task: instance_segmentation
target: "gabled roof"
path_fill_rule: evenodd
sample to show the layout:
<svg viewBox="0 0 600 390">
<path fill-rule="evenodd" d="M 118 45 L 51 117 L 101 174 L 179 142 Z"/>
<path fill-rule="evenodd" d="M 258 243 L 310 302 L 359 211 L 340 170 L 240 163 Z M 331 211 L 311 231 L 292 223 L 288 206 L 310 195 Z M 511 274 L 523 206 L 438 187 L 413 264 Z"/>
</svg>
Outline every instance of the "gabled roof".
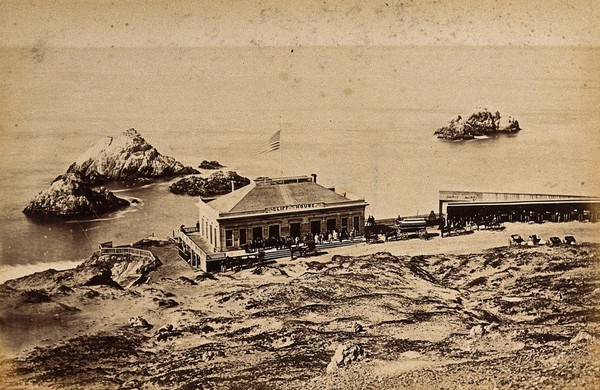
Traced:
<svg viewBox="0 0 600 390">
<path fill-rule="evenodd" d="M 209 206 L 220 213 L 241 213 L 253 211 L 260 211 L 270 207 L 289 205 L 324 203 L 333 203 L 356 202 L 331 190 L 311 181 L 305 181 L 307 182 L 287 183 L 282 184 L 278 183 L 253 183 L 231 193 L 222 196 L 208 203 Z"/>
<path fill-rule="evenodd" d="M 225 195 L 219 197 L 207 203 L 209 205 L 214 209 L 220 213 L 230 212 L 244 197 L 256 187 L 255 183 L 250 184 L 232 192 Z"/>
</svg>

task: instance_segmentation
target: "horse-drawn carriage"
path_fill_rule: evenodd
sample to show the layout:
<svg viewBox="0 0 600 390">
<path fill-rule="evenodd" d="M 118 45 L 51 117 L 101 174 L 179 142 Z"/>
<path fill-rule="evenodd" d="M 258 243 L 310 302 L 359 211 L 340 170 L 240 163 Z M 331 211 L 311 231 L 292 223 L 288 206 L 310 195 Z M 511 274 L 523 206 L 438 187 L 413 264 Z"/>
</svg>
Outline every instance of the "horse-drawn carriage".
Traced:
<svg viewBox="0 0 600 390">
<path fill-rule="evenodd" d="M 383 224 L 373 223 L 373 224 L 365 226 L 365 238 L 367 243 L 371 243 L 380 242 L 379 235 L 382 235 L 384 240 L 387 241 L 393 239 L 398 239 L 398 232 L 397 228 L 387 225 Z"/>
<path fill-rule="evenodd" d="M 298 257 L 306 257 L 320 254 L 316 246 L 316 242 L 313 240 L 306 240 L 298 245 L 292 245 L 289 247 L 290 251 L 290 255 L 293 260 L 294 258 L 294 253 L 298 253 Z"/>
</svg>

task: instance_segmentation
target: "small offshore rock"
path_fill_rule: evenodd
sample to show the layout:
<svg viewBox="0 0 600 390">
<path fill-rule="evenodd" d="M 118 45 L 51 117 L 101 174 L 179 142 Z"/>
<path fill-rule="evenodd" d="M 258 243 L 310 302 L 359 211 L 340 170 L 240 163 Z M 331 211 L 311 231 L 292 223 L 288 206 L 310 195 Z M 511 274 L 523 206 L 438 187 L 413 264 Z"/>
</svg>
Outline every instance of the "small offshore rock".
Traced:
<svg viewBox="0 0 600 390">
<path fill-rule="evenodd" d="M 215 170 L 218 169 L 225 167 L 218 162 L 219 161 L 214 160 L 210 161 L 206 160 L 203 160 L 199 166 L 200 170 L 201 169 Z"/>
<path fill-rule="evenodd" d="M 196 196 L 209 197 L 226 194 L 232 191 L 232 181 L 234 189 L 238 189 L 250 184 L 250 179 L 239 175 L 234 171 L 229 171 L 225 173 L 218 171 L 211 174 L 207 179 L 197 176 L 185 177 L 170 185 L 169 191 L 175 194 L 185 194 L 191 196 Z"/>
</svg>

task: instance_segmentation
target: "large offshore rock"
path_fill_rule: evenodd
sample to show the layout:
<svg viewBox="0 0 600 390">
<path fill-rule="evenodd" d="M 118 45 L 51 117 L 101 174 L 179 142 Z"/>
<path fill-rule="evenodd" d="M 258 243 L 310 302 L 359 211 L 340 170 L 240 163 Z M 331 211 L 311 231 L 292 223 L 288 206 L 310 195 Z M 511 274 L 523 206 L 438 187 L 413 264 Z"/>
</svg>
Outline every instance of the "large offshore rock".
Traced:
<svg viewBox="0 0 600 390">
<path fill-rule="evenodd" d="M 482 109 L 471 114 L 466 120 L 459 115 L 451 120 L 448 126 L 444 126 L 437 129 L 434 133 L 439 139 L 460 140 L 472 139 L 478 136 L 489 136 L 502 133 L 512 133 L 520 131 L 521 129 L 517 120 L 510 116 L 502 117 L 498 111 L 492 113 L 486 109 Z"/>
<path fill-rule="evenodd" d="M 144 179 L 155 179 L 172 177 L 190 174 L 199 173 L 195 168 L 188 167 L 171 157 L 162 155 L 139 134 L 134 128 L 125 131 L 118 137 L 107 137 L 98 142 L 79 157 L 77 161 L 69 167 L 67 173 L 76 172 L 90 184 L 98 184 L 109 181 L 135 182 Z"/>
<path fill-rule="evenodd" d="M 53 182 L 47 190 L 41 192 L 33 198 L 23 212 L 28 215 L 48 216 L 55 217 L 95 216 L 120 209 L 130 205 L 127 200 L 119 198 L 105 188 L 102 187 L 97 190 L 92 189 L 77 173 L 69 173 Z"/>
</svg>

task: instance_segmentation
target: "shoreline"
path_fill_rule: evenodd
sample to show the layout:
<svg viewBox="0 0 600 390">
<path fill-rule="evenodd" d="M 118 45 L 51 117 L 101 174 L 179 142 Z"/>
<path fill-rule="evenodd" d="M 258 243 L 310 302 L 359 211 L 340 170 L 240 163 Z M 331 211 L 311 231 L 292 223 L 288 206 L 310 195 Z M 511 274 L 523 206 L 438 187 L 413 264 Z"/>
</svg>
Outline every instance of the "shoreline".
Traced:
<svg viewBox="0 0 600 390">
<path fill-rule="evenodd" d="M 325 254 L 310 258 L 316 260 L 335 255 L 352 256 L 359 256 L 371 254 L 378 252 L 389 252 L 395 255 L 463 254 L 501 247 L 508 245 L 510 234 L 520 234 L 525 238 L 532 234 L 537 234 L 546 239 L 551 236 L 558 236 L 562 238 L 568 234 L 574 235 L 578 242 L 600 243 L 600 223 L 587 223 L 572 221 L 572 222 L 533 224 L 516 222 L 503 224 L 507 228 L 502 231 L 476 231 L 472 234 L 443 238 L 438 235 L 428 240 L 412 239 L 404 241 L 391 241 L 372 244 L 363 243 L 331 249 Z M 92 253 L 88 257 L 78 260 L 65 260 L 20 264 L 10 264 L 0 265 L 0 284 L 10 280 L 53 269 L 60 271 L 71 269 L 76 267 L 87 259 Z M 291 260 L 289 258 L 277 259 L 277 264 L 283 264 Z M 439 230 L 428 229 L 431 232 L 439 234 Z M 162 240 L 169 240 L 170 236 L 162 238 Z M 161 240 L 157 236 L 149 238 Z M 186 264 L 182 258 L 182 263 Z"/>
</svg>

